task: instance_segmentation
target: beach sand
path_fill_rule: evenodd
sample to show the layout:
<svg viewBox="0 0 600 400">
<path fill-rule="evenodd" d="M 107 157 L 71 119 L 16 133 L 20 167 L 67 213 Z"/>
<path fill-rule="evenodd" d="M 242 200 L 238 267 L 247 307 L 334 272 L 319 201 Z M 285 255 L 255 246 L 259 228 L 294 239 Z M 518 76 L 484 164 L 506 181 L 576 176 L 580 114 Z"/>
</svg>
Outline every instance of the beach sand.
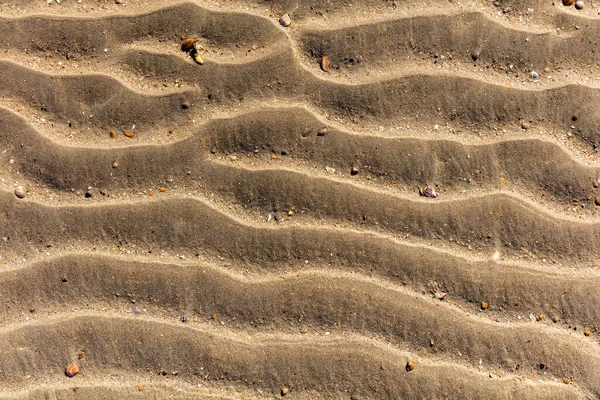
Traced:
<svg viewBox="0 0 600 400">
<path fill-rule="evenodd" d="M 0 399 L 152 398 L 263 399 L 370 399 L 437 398 L 478 399 L 597 398 L 600 394 L 600 272 L 598 268 L 600 249 L 600 26 L 599 5 L 588 0 L 581 11 L 557 1 L 417 0 L 229 0 L 215 1 L 101 0 L 0 0 Z"/>
</svg>

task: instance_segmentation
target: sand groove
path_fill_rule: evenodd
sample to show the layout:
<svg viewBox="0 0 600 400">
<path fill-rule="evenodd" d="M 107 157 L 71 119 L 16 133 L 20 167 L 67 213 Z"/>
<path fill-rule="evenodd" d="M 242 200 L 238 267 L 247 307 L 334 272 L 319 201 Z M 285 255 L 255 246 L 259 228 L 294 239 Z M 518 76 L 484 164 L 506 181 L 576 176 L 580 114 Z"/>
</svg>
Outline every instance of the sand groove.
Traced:
<svg viewBox="0 0 600 400">
<path fill-rule="evenodd" d="M 283 0 L 242 2 L 127 0 L 123 6 L 110 2 L 67 2 L 57 5 L 13 0 L 0 6 L 0 301 L 0 398 L 166 398 L 280 398 L 282 385 L 290 390 L 286 398 L 380 399 L 385 398 L 592 398 L 600 396 L 600 276 L 597 255 L 600 251 L 599 189 L 600 91 L 597 48 L 600 24 L 590 7 L 582 11 L 534 1 L 469 2 L 356 0 L 352 1 Z M 181 35 L 200 39 L 204 64 L 198 65 L 179 49 Z M 72 379 L 64 376 L 65 365 L 76 361 L 82 371 Z M 419 197 L 418 187 L 434 185 L 438 198 Z M 276 19 L 289 12 L 293 25 L 284 29 Z M 330 72 L 319 69 L 322 56 L 329 57 Z M 416 360 L 414 372 L 405 370 L 408 359 Z M 121 130 L 134 130 L 134 137 L 126 139 Z M 23 185 L 24 199 L 12 192 Z"/>
</svg>

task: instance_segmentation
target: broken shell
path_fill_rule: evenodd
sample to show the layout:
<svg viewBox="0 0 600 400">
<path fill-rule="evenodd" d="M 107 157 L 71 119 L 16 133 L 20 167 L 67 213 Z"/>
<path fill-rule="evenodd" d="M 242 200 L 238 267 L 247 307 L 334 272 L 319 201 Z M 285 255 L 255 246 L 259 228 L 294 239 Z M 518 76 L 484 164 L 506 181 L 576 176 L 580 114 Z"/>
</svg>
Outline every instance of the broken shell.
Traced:
<svg viewBox="0 0 600 400">
<path fill-rule="evenodd" d="M 289 27 L 290 26 L 292 22 L 290 16 L 287 14 L 285 14 L 280 17 L 279 22 L 282 26 L 287 27 Z"/>
<path fill-rule="evenodd" d="M 447 293 L 445 292 L 435 292 L 434 296 L 435 296 L 436 299 L 442 300 L 446 297 Z"/>
<path fill-rule="evenodd" d="M 327 56 L 323 56 L 320 64 L 321 68 L 324 72 L 329 72 L 329 64 Z"/>
<path fill-rule="evenodd" d="M 133 132 L 124 130 L 125 131 L 122 131 L 125 136 L 129 138 L 131 138 L 135 135 L 134 134 Z"/>
<path fill-rule="evenodd" d="M 79 371 L 79 367 L 77 365 L 73 364 L 70 365 L 65 368 L 65 372 L 66 376 L 70 377 L 74 377 Z"/>
<path fill-rule="evenodd" d="M 196 63 L 202 65 L 203 63 L 203 61 L 199 53 L 195 48 L 190 54 Z"/>
<path fill-rule="evenodd" d="M 415 368 L 415 362 L 413 360 L 409 360 L 406 365 L 406 371 L 408 371 L 409 372 L 414 370 Z"/>
<path fill-rule="evenodd" d="M 182 40 L 181 49 L 184 52 L 188 52 L 194 49 L 195 49 L 195 45 L 197 41 L 196 39 L 194 39 L 186 38 Z"/>
<path fill-rule="evenodd" d="M 423 196 L 431 198 L 436 198 L 437 196 L 437 194 L 432 186 L 428 185 L 425 187 L 420 187 L 419 190 L 421 196 Z"/>
<path fill-rule="evenodd" d="M 14 191 L 16 197 L 20 198 L 21 199 L 25 197 L 25 193 L 22 186 L 17 186 Z"/>
</svg>

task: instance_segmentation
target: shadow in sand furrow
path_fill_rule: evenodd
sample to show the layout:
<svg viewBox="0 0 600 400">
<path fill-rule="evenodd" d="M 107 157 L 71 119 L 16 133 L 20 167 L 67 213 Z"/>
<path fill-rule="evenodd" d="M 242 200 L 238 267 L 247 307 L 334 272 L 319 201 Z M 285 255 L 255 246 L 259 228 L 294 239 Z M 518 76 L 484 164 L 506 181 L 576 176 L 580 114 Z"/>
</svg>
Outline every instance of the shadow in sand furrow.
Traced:
<svg viewBox="0 0 600 400">
<path fill-rule="evenodd" d="M 570 205 L 574 201 L 593 207 L 600 172 L 598 168 L 580 164 L 558 145 L 539 139 L 508 140 L 479 145 L 468 145 L 448 140 L 426 140 L 414 138 L 388 138 L 352 134 L 329 127 L 323 137 L 317 133 L 325 126 L 310 112 L 301 108 L 277 108 L 254 112 L 227 119 L 214 119 L 197 131 L 194 136 L 180 142 L 162 145 L 106 149 L 65 147 L 46 139 L 22 118 L 8 110 L 0 108 L 0 127 L 7 127 L 0 134 L 0 142 L 7 150 L 5 157 L 14 159 L 16 172 L 32 180 L 46 184 L 58 190 L 83 189 L 92 186 L 105 190 L 121 189 L 125 187 L 146 189 L 155 184 L 163 184 L 176 175 L 182 182 L 194 183 L 198 174 L 210 178 L 212 170 L 223 171 L 228 167 L 208 164 L 209 152 L 251 154 L 253 160 L 263 160 L 263 166 L 277 167 L 277 163 L 265 164 L 264 159 L 272 154 L 282 158 L 303 159 L 320 168 L 332 167 L 350 177 L 352 167 L 357 167 L 361 177 L 380 178 L 399 186 L 436 185 L 438 192 L 447 194 L 476 187 L 498 189 L 517 187 L 528 192 L 542 191 L 553 195 L 551 200 Z M 227 193 L 219 184 L 229 188 L 221 176 L 210 184 L 218 191 Z M 119 169 L 111 168 L 116 160 L 119 164 Z"/>
<path fill-rule="evenodd" d="M 152 76 L 156 79 L 175 79 L 182 75 L 188 83 L 194 83 L 200 92 L 197 105 L 236 106 L 245 100 L 271 101 L 284 99 L 305 102 L 333 115 L 351 120 L 360 125 L 364 123 L 391 126 L 400 123 L 404 126 L 409 122 L 435 121 L 441 124 L 446 122 L 473 130 L 485 131 L 504 126 L 518 129 L 523 121 L 529 121 L 534 130 L 538 124 L 569 130 L 592 147 L 600 142 L 599 119 L 595 111 L 600 104 L 600 89 L 573 84 L 566 86 L 541 90 L 530 90 L 500 86 L 477 79 L 448 75 L 407 75 L 374 82 L 358 84 L 345 84 L 321 78 L 304 68 L 290 49 L 281 46 L 281 51 L 274 51 L 260 59 L 241 64 L 220 64 L 207 59 L 201 69 L 174 56 L 147 52 L 123 53 L 120 62 L 132 70 Z M 578 121 L 572 121 L 575 114 Z"/>
<path fill-rule="evenodd" d="M 457 15 L 439 15 L 407 17 L 384 22 L 380 21 L 335 29 L 308 29 L 301 32 L 300 40 L 303 51 L 312 59 L 317 70 L 322 56 L 327 56 L 332 66 L 350 64 L 353 71 L 365 73 L 375 65 L 383 66 L 398 62 L 405 63 L 408 58 L 423 59 L 443 63 L 442 56 L 455 62 L 471 63 L 498 68 L 503 66 L 511 76 L 528 76 L 532 70 L 540 73 L 547 67 L 576 68 L 583 64 L 595 65 L 600 59 L 596 51 L 600 29 L 600 23 L 595 22 L 567 37 L 562 37 L 554 33 L 536 34 L 529 31 L 511 29 L 479 12 L 473 12 Z M 574 104 L 574 112 L 580 105 Z M 511 64 L 514 69 L 508 69 Z"/>
<path fill-rule="evenodd" d="M 186 110 L 181 108 L 181 103 L 192 96 L 187 92 L 176 93 L 157 96 L 144 94 L 130 90 L 121 83 L 107 75 L 95 74 L 83 75 L 55 76 L 33 70 L 8 61 L 0 61 L 1 72 L 0 77 L 0 95 L 6 98 L 22 101 L 41 112 L 41 116 L 50 119 L 58 119 L 68 123 L 75 128 L 82 126 L 99 127 L 109 129 L 130 129 L 134 124 L 140 129 L 148 129 L 157 125 L 172 124 L 176 121 L 186 121 Z M 95 137 L 106 137 L 109 131 L 98 131 Z"/>
<path fill-rule="evenodd" d="M 108 48 L 112 54 L 113 47 L 138 41 L 152 39 L 162 42 L 172 41 L 174 50 L 179 51 L 179 35 L 197 36 L 212 47 L 235 49 L 239 46 L 264 46 L 286 37 L 274 24 L 266 18 L 248 13 L 216 11 L 204 8 L 193 2 L 184 3 L 133 15 L 107 15 L 97 18 L 81 18 L 65 16 L 30 16 L 19 18 L 0 18 L 0 48 L 14 48 L 28 51 L 32 54 L 49 52 L 63 58 L 68 51 L 69 57 L 79 60 L 89 58 L 104 57 L 103 49 Z"/>
<path fill-rule="evenodd" d="M 120 66 L 159 81 L 184 79 L 190 86 L 189 91 L 160 97 L 146 96 L 127 90 L 117 81 L 102 75 L 54 76 L 40 73 L 7 61 L 1 63 L 8 70 L 0 79 L 1 93 L 13 99 L 25 101 L 30 107 L 47 109 L 48 115 L 79 123 L 111 129 L 128 129 L 133 123 L 144 129 L 159 121 L 163 128 L 168 124 L 170 128 L 182 123 L 184 114 L 207 114 L 203 107 L 219 110 L 225 107 L 236 107 L 247 101 L 291 101 L 311 104 L 332 115 L 361 123 L 391 126 L 428 120 L 485 132 L 503 126 L 518 128 L 522 121 L 528 121 L 534 130 L 538 124 L 548 127 L 570 130 L 580 139 L 592 147 L 598 144 L 600 119 L 595 111 L 600 103 L 600 90 L 579 85 L 573 85 L 543 90 L 528 90 L 505 87 L 466 77 L 438 75 L 409 75 L 376 82 L 349 85 L 321 79 L 301 66 L 290 48 L 280 45 L 263 58 L 240 64 L 223 64 L 206 59 L 204 65 L 198 66 L 177 56 L 139 51 L 128 51 L 115 57 Z M 184 99 L 193 105 L 190 110 L 180 109 Z M 573 115 L 577 115 L 577 121 L 572 121 Z"/>
<path fill-rule="evenodd" d="M 81 372 L 75 379 L 85 382 L 86 378 L 127 370 L 146 369 L 148 374 L 177 371 L 178 379 L 194 381 L 201 379 L 240 383 L 277 394 L 283 384 L 298 393 L 320 388 L 320 392 L 329 396 L 370 395 L 377 394 L 377 398 L 395 398 L 399 396 L 502 398 L 508 397 L 547 398 L 575 398 L 578 393 L 572 385 L 533 385 L 512 375 L 501 379 L 490 379 L 485 375 L 463 367 L 423 361 L 411 373 L 404 370 L 409 354 L 385 348 L 371 341 L 356 339 L 346 340 L 278 335 L 276 339 L 249 339 L 222 331 L 194 329 L 153 321 L 146 321 L 130 318 L 84 315 L 9 330 L 0 334 L 6 345 L 0 353 L 0 369 L 4 371 L 7 384 L 21 382 L 25 375 L 62 375 L 65 365 L 75 360 L 79 351 L 85 351 L 85 358 L 79 361 Z"/>
<path fill-rule="evenodd" d="M 271 263 L 289 259 L 302 260 L 333 253 L 336 257 L 344 253 L 347 260 L 381 260 L 380 250 L 394 247 L 393 242 L 383 242 L 367 232 L 337 231 L 297 226 L 279 229 L 261 228 L 246 225 L 196 199 L 171 197 L 150 201 L 97 205 L 93 203 L 64 206 L 48 206 L 16 198 L 14 194 L 5 192 L 0 195 L 2 209 L 0 235 L 6 238 L 0 245 L 0 250 L 13 254 L 27 253 L 54 240 L 104 244 L 135 243 L 142 248 L 180 249 L 190 251 L 206 248 L 240 259 Z M 273 207 L 287 208 L 296 207 L 297 211 L 307 210 L 311 216 L 335 220 L 364 221 L 375 229 L 414 236 L 438 244 L 450 242 L 489 252 L 499 250 L 502 254 L 521 255 L 524 249 L 539 257 L 552 258 L 569 262 L 593 262 L 600 247 L 600 224 L 559 219 L 507 195 L 499 194 L 461 200 L 431 203 L 385 196 L 342 183 L 286 171 L 259 173 L 253 177 L 241 169 L 236 177 L 228 168 L 229 182 L 238 187 L 236 196 L 253 198 L 264 208 L 265 214 Z"/>
<path fill-rule="evenodd" d="M 297 332 L 306 327 L 311 331 L 333 330 L 334 335 L 349 331 L 368 336 L 384 337 L 391 343 L 408 345 L 416 351 L 462 358 L 470 365 L 475 365 L 481 360 L 488 366 L 514 372 L 515 368 L 533 375 L 544 375 L 539 369 L 539 363 L 549 366 L 545 372 L 558 377 L 571 376 L 597 390 L 594 383 L 596 366 L 600 365 L 600 352 L 582 336 L 577 337 L 559 329 L 541 328 L 542 323 L 530 324 L 497 324 L 483 316 L 470 315 L 444 303 L 439 304 L 407 292 L 387 288 L 369 279 L 336 271 L 327 272 L 311 270 L 270 276 L 264 279 L 232 275 L 217 267 L 202 265 L 176 265 L 160 263 L 128 261 L 114 257 L 85 254 L 73 254 L 35 262 L 17 270 L 0 273 L 1 293 L 7 314 L 27 312 L 31 306 L 36 306 L 38 315 L 52 308 L 75 307 L 79 304 L 100 304 L 104 307 L 148 309 L 149 314 L 164 311 L 172 314 L 197 316 L 208 323 L 215 312 L 223 323 L 255 333 L 278 331 Z M 517 286 L 522 285 L 514 274 L 502 275 Z M 548 289 L 558 294 L 565 285 L 555 278 L 556 288 Z"/>
</svg>

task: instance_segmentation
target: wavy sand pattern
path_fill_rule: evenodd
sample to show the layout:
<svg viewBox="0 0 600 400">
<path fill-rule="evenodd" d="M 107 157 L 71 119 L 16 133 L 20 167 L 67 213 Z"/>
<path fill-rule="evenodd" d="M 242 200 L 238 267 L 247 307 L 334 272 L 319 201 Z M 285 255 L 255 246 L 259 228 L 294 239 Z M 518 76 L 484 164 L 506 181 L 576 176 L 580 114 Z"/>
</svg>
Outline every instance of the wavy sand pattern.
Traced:
<svg viewBox="0 0 600 400">
<path fill-rule="evenodd" d="M 597 50 L 600 19 L 589 6 L 581 10 L 534 1 L 351 1 L 281 0 L 241 2 L 132 0 L 47 3 L 11 0 L 0 3 L 0 294 L 0 398 L 205 398 L 209 399 L 316 398 L 368 399 L 397 398 L 596 398 L 600 396 L 600 274 L 597 255 L 600 251 L 600 162 L 600 75 Z M 199 38 L 204 65 L 199 65 L 180 50 L 180 35 Z M 439 197 L 421 197 L 418 190 L 430 184 Z M 66 365 L 77 364 L 80 372 L 71 378 L 64 375 Z M 277 22 L 287 12 L 294 22 L 287 29 Z M 323 55 L 329 60 L 329 71 L 319 68 Z"/>
</svg>

